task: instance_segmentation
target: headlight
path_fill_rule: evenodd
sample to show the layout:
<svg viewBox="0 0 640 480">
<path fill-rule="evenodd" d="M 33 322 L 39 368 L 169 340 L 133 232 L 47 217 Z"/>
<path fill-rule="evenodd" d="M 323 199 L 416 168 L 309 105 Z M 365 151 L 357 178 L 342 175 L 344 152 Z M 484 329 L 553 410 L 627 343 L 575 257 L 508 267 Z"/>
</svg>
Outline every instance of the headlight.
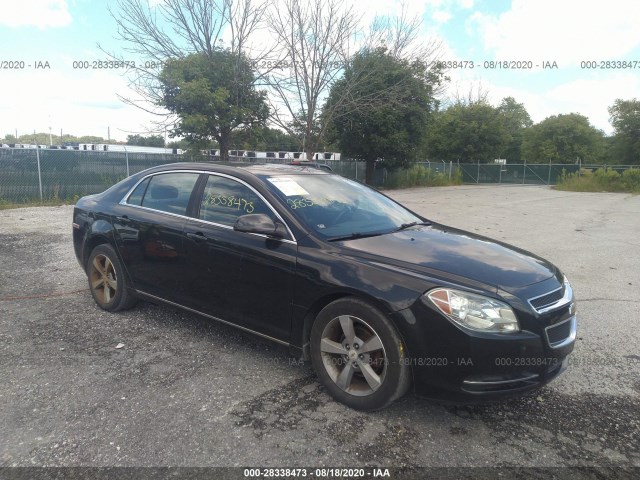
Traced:
<svg viewBox="0 0 640 480">
<path fill-rule="evenodd" d="M 450 319 L 461 326 L 477 331 L 492 332 L 516 332 L 520 330 L 517 319 L 511 307 L 504 303 L 494 299 L 457 290 L 440 288 L 429 291 L 425 294 L 438 309 Z"/>
</svg>

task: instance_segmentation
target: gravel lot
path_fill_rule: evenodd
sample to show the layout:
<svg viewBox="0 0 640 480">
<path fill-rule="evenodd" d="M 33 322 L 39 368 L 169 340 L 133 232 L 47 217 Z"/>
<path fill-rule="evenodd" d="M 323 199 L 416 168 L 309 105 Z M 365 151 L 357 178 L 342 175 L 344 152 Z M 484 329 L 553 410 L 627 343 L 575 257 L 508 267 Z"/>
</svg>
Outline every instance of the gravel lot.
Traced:
<svg viewBox="0 0 640 480">
<path fill-rule="evenodd" d="M 370 414 L 355 412 L 332 401 L 318 384 L 309 364 L 296 364 L 282 348 L 227 327 L 169 307 L 141 303 L 133 310 L 118 314 L 103 313 L 94 303 L 71 247 L 72 206 L 0 210 L 0 379 L 0 466 L 407 466 L 563 466 L 640 467 L 640 328 L 640 195 L 562 192 L 535 186 L 463 186 L 390 192 L 393 197 L 434 220 L 496 238 L 532 251 L 559 265 L 573 283 L 578 300 L 579 336 L 568 372 L 545 388 L 518 399 L 482 406 L 453 406 L 434 403 L 411 394 L 386 410 Z"/>
</svg>

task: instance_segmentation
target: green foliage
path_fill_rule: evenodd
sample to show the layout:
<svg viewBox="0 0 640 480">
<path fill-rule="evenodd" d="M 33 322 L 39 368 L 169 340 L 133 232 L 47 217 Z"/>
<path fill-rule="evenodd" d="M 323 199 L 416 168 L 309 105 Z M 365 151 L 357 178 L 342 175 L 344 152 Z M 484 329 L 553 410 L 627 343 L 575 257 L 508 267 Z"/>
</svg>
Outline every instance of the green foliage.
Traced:
<svg viewBox="0 0 640 480">
<path fill-rule="evenodd" d="M 614 128 L 615 134 L 613 138 L 612 151 L 613 163 L 635 165 L 640 163 L 640 100 L 635 99 L 629 100 L 616 99 L 613 106 L 609 107 L 610 121 Z"/>
<path fill-rule="evenodd" d="M 590 192 L 621 192 L 640 193 L 640 169 L 630 169 L 626 170 L 621 174 L 610 168 L 606 169 L 600 168 L 593 172 L 575 173 L 567 174 L 564 170 L 559 182 L 555 188 L 560 190 Z"/>
<path fill-rule="evenodd" d="M 630 169 L 624 171 L 622 175 L 622 183 L 624 187 L 627 191 L 640 192 L 640 169 Z"/>
<path fill-rule="evenodd" d="M 4 198 L 0 197 L 0 210 L 31 207 L 48 206 L 55 206 L 75 204 L 80 197 L 76 195 L 69 199 L 62 199 L 54 195 L 49 198 L 45 198 L 43 201 L 32 199 L 26 199 L 23 201 L 11 201 Z"/>
<path fill-rule="evenodd" d="M 298 138 L 283 131 L 275 128 L 263 127 L 256 127 L 251 129 L 239 130 L 232 133 L 232 143 L 233 149 L 239 149 L 261 151 L 301 151 L 302 147 Z"/>
<path fill-rule="evenodd" d="M 77 137 L 77 139 L 78 143 L 97 144 L 103 144 L 110 143 L 106 141 L 103 137 L 93 136 L 88 135 L 90 136 L 85 136 Z"/>
<path fill-rule="evenodd" d="M 521 162 L 521 149 L 523 138 L 524 130 L 532 126 L 533 122 L 530 117 L 523 104 L 519 103 L 512 97 L 507 97 L 502 100 L 500 105 L 497 109 L 503 119 L 505 127 L 510 137 L 503 153 L 499 157 L 507 159 L 508 162 L 517 163 Z"/>
<path fill-rule="evenodd" d="M 386 168 L 393 169 L 417 159 L 424 141 L 431 113 L 438 106 L 433 94 L 435 86 L 442 80 L 438 72 L 425 75 L 425 69 L 423 65 L 396 58 L 383 48 L 373 50 L 364 50 L 355 55 L 352 61 L 345 69 L 343 78 L 337 81 L 332 88 L 324 109 L 331 112 L 331 123 L 327 130 L 328 141 L 336 143 L 343 156 L 365 160 L 367 164 L 366 182 L 371 184 L 375 160 L 383 157 Z"/>
<path fill-rule="evenodd" d="M 128 135 L 126 144 L 129 145 L 141 146 L 158 147 L 164 147 L 165 145 L 164 138 L 160 135 L 154 135 L 146 137 L 137 134 L 135 135 Z"/>
<path fill-rule="evenodd" d="M 450 179 L 448 173 L 438 172 L 419 164 L 414 164 L 405 169 L 399 169 L 391 172 L 385 182 L 384 187 L 390 189 L 395 189 L 416 187 L 425 186 L 436 186 L 461 185 L 463 181 L 462 173 L 459 169 L 453 172 Z"/>
<path fill-rule="evenodd" d="M 192 142 L 216 140 L 225 158 L 231 144 L 232 131 L 265 125 L 269 111 L 266 102 L 266 93 L 257 91 L 254 86 L 255 78 L 250 62 L 243 56 L 234 55 L 226 50 L 215 50 L 209 55 L 204 53 L 192 54 L 180 59 L 172 59 L 167 62 L 159 77 L 162 93 L 162 99 L 160 104 L 179 117 L 176 127 L 171 133 L 172 137 L 181 136 Z"/>
<path fill-rule="evenodd" d="M 77 136 L 68 134 L 64 134 L 61 139 L 59 134 L 54 133 L 50 134 L 44 132 L 40 132 L 35 134 L 29 134 L 21 135 L 16 139 L 15 135 L 8 134 L 2 139 L 0 139 L 0 143 L 13 144 L 17 143 L 22 144 L 33 144 L 49 146 L 51 140 L 51 145 L 60 145 L 64 143 L 80 143 L 103 144 L 109 143 L 109 141 L 100 136 Z M 113 139 L 110 143 L 116 143 Z"/>
<path fill-rule="evenodd" d="M 434 121 L 429 133 L 429 139 L 428 152 L 430 156 L 439 160 L 467 162 L 478 162 L 487 163 L 501 157 L 508 145 L 511 137 L 505 121 L 505 111 L 493 107 L 484 101 L 468 103 L 458 103 L 435 115 Z"/>
<path fill-rule="evenodd" d="M 125 179 L 127 175 L 107 174 L 101 174 L 100 176 L 100 180 L 105 189 L 106 189 L 119 182 Z"/>
<path fill-rule="evenodd" d="M 603 133 L 591 125 L 585 116 L 574 113 L 549 117 L 525 131 L 522 146 L 522 157 L 529 163 L 556 163 L 575 164 L 579 158 L 584 163 L 602 163 L 605 142 Z"/>
</svg>

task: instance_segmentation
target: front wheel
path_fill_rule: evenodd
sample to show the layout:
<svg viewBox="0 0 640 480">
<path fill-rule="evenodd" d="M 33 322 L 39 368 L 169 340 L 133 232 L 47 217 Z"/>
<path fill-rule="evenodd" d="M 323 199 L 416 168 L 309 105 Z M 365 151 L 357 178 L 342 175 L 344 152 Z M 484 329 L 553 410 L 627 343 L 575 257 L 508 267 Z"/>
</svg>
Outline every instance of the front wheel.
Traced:
<svg viewBox="0 0 640 480">
<path fill-rule="evenodd" d="M 335 301 L 328 305 L 318 314 L 311 331 L 311 361 L 320 380 L 335 399 L 357 410 L 371 411 L 383 408 L 406 393 L 410 384 L 410 369 L 407 364 L 402 341 L 390 321 L 378 310 L 362 300 L 354 298 L 344 298 Z"/>
<path fill-rule="evenodd" d="M 129 292 L 127 283 L 121 263 L 114 250 L 109 244 L 103 244 L 95 247 L 89 257 L 86 270 L 91 293 L 95 301 L 102 309 L 113 312 L 130 308 L 134 306 L 136 302 L 136 298 Z"/>
</svg>

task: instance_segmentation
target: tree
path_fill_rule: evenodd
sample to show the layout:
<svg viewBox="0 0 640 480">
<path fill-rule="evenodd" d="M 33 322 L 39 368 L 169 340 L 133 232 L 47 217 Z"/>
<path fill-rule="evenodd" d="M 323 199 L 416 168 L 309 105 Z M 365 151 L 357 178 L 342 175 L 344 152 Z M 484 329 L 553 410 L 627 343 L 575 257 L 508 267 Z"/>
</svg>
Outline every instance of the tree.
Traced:
<svg viewBox="0 0 640 480">
<path fill-rule="evenodd" d="M 117 25 L 119 39 L 125 43 L 125 57 L 101 49 L 112 59 L 127 64 L 129 53 L 143 60 L 128 70 L 129 84 L 132 91 L 132 96 L 119 96 L 121 100 L 156 115 L 158 131 L 164 132 L 165 128 L 171 128 L 177 118 L 165 110 L 162 100 L 164 93 L 160 86 L 159 76 L 169 61 L 183 59 L 195 54 L 203 54 L 213 61 L 222 49 L 237 59 L 239 65 L 246 66 L 247 55 L 250 51 L 250 62 L 256 63 L 272 54 L 268 48 L 262 50 L 254 48 L 249 50 L 248 46 L 254 32 L 261 28 L 268 0 L 162 0 L 151 3 L 144 0 L 117 0 L 118 9 L 110 12 Z M 229 95 L 228 102 L 234 102 L 240 97 Z M 229 40 L 226 48 L 223 40 L 223 35 Z"/>
<path fill-rule="evenodd" d="M 521 158 L 521 149 L 523 138 L 523 133 L 525 129 L 531 127 L 533 123 L 523 104 L 519 103 L 512 97 L 505 97 L 502 101 L 497 110 L 502 117 L 505 124 L 506 129 L 510 136 L 508 143 L 502 156 L 510 162 L 520 162 Z"/>
<path fill-rule="evenodd" d="M 232 136 L 232 143 L 235 148 L 247 150 L 278 152 L 276 151 L 300 151 L 301 147 L 299 139 L 279 129 L 266 127 L 257 127 L 253 128 L 234 132 Z"/>
<path fill-rule="evenodd" d="M 591 125 L 586 117 L 577 113 L 554 115 L 527 129 L 524 135 L 522 147 L 522 156 L 526 161 L 534 163 L 546 162 L 571 164 L 576 163 L 579 159 L 585 162 L 597 162 L 602 161 L 604 145 L 604 136 L 602 132 Z"/>
<path fill-rule="evenodd" d="M 640 101 L 635 98 L 631 100 L 617 99 L 614 103 L 608 110 L 610 117 L 610 122 L 614 128 L 614 138 L 612 147 L 613 151 L 613 159 L 615 163 L 630 164 L 640 164 Z"/>
<path fill-rule="evenodd" d="M 335 110 L 343 114 L 347 111 L 360 108 L 357 104 L 349 106 L 354 98 L 351 93 L 359 90 L 361 85 L 365 88 L 370 76 L 362 74 L 350 78 L 359 84 L 342 85 L 343 95 L 339 98 L 335 95 L 328 109 L 325 102 L 334 84 L 351 64 L 355 40 L 362 41 L 365 50 L 370 51 L 383 45 L 394 58 L 419 59 L 427 72 L 433 68 L 429 60 L 433 60 L 439 48 L 439 43 L 419 39 L 421 20 L 408 18 L 407 10 L 403 7 L 397 16 L 387 16 L 375 18 L 368 34 L 361 34 L 359 27 L 360 15 L 356 14 L 350 4 L 337 0 L 282 0 L 268 15 L 269 28 L 277 43 L 278 65 L 285 67 L 275 69 L 268 75 L 270 90 L 269 100 L 272 111 L 272 122 L 290 134 L 299 137 L 308 158 L 323 145 L 325 133 Z"/>
<path fill-rule="evenodd" d="M 193 54 L 181 59 L 168 60 L 159 77 L 162 98 L 157 102 L 179 117 L 170 136 L 183 136 L 188 140 L 197 143 L 214 139 L 221 149 L 221 160 L 228 160 L 228 151 L 231 146 L 231 136 L 233 131 L 264 125 L 268 116 L 268 109 L 265 99 L 266 94 L 255 89 L 254 85 L 255 79 L 249 60 L 241 55 L 235 55 L 227 50 L 216 50 L 207 54 Z"/>
<path fill-rule="evenodd" d="M 345 71 L 344 77 L 335 83 L 326 102 L 325 111 L 330 111 L 329 130 L 329 140 L 337 142 L 342 154 L 366 161 L 366 182 L 371 184 L 376 160 L 382 158 L 387 166 L 393 167 L 416 160 L 426 134 L 426 129 L 430 115 L 437 105 L 433 93 L 440 77 L 425 74 L 424 64 L 396 58 L 383 47 L 372 51 L 366 49 L 358 53 Z M 367 82 L 360 81 L 360 76 L 366 76 Z M 358 89 L 352 89 L 352 85 L 359 85 Z M 341 101 L 348 96 L 349 102 Z"/>
<path fill-rule="evenodd" d="M 503 116 L 500 111 L 483 100 L 467 101 L 459 101 L 435 115 L 432 126 L 429 130 L 429 137 L 427 150 L 430 156 L 437 160 L 487 163 L 500 157 L 505 150 L 510 138 Z"/>
<path fill-rule="evenodd" d="M 347 65 L 350 55 L 350 47 L 357 31 L 359 18 L 339 0 L 283 0 L 277 7 L 271 10 L 268 20 L 270 30 L 279 46 L 278 61 L 284 68 L 275 70 L 270 74 L 269 83 L 273 95 L 270 99 L 272 111 L 272 121 L 290 134 L 300 136 L 309 160 L 324 132 L 324 125 L 319 121 L 322 114 L 322 98 Z"/>
<path fill-rule="evenodd" d="M 137 134 L 133 135 L 128 135 L 126 144 L 129 145 L 143 146 L 158 147 L 164 147 L 165 145 L 164 138 L 159 135 L 155 135 L 147 137 L 146 137 Z"/>
</svg>

